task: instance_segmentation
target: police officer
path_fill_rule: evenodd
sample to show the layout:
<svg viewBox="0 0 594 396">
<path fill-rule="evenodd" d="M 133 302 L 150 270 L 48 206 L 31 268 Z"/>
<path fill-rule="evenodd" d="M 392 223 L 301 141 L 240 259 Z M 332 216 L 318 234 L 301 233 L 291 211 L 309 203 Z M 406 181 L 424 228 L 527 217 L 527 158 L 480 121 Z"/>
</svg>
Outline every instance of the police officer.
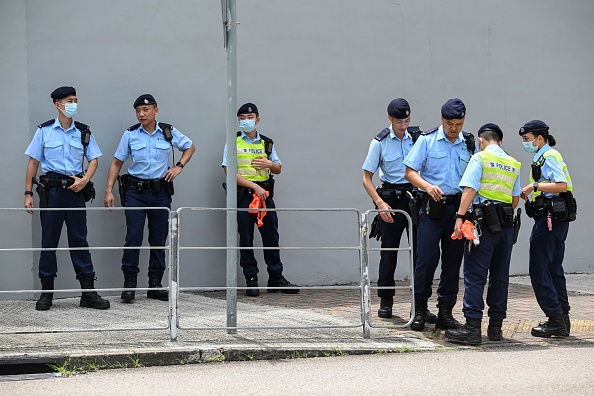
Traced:
<svg viewBox="0 0 594 396">
<path fill-rule="evenodd" d="M 416 270 L 414 276 L 415 302 L 415 316 L 410 326 L 412 330 L 423 331 L 426 320 L 427 302 L 432 293 L 432 283 L 434 274 L 440 259 L 440 242 L 441 244 L 441 264 L 442 268 L 439 285 L 437 290 L 439 310 L 435 328 L 446 329 L 460 327 L 460 323 L 452 317 L 452 310 L 457 298 L 459 278 L 459 271 L 464 251 L 464 243 L 460 240 L 452 240 L 450 236 L 455 224 L 455 214 L 460 202 L 461 192 L 459 182 L 475 149 L 473 136 L 462 131 L 466 113 L 465 105 L 460 99 L 454 98 L 447 101 L 441 108 L 441 126 L 423 133 L 404 160 L 406 167 L 405 178 L 421 190 L 421 208 L 419 212 L 418 241 Z"/>
<path fill-rule="evenodd" d="M 272 140 L 257 131 L 257 126 L 260 122 L 258 107 L 252 103 L 245 103 L 238 110 L 237 114 L 241 131 L 237 135 L 237 160 L 238 208 L 247 208 L 254 199 L 254 195 L 266 204 L 266 208 L 275 209 L 275 204 L 272 198 L 274 191 L 274 180 L 271 174 L 280 174 L 282 165 Z M 282 275 L 283 268 L 279 250 L 264 250 L 264 259 L 267 265 L 268 277 L 268 287 L 278 287 L 284 289 L 268 289 L 268 292 L 279 292 L 293 294 L 299 293 L 299 289 L 292 289 L 297 286 L 292 284 Z M 240 252 L 240 262 L 246 281 L 246 286 L 254 289 L 246 289 L 246 295 L 256 297 L 260 295 L 258 288 L 258 269 L 253 250 L 243 248 Z M 277 211 L 268 211 L 262 219 L 262 223 L 258 227 L 264 247 L 279 247 L 278 220 Z M 252 214 L 245 211 L 238 211 L 237 216 L 240 247 L 253 247 L 254 227 L 257 220 L 257 214 Z M 227 166 L 227 147 L 225 144 L 222 166 L 226 174 Z"/>
<path fill-rule="evenodd" d="M 529 273 L 538 304 L 548 318 L 547 322 L 541 323 L 530 331 L 534 337 L 568 336 L 570 332 L 569 305 L 563 266 L 565 243 L 570 225 L 567 220 L 560 219 L 556 221 L 552 205 L 553 201 L 572 195 L 573 188 L 568 169 L 560 153 L 554 148 L 556 141 L 549 132 L 549 128 L 542 120 L 533 120 L 524 124 L 519 131 L 526 152 L 534 153 L 530 183 L 523 188 L 520 196 L 528 202 L 530 198 L 532 202 L 527 204 L 527 213 L 533 217 L 535 221 L 530 238 Z M 566 204 L 572 204 L 572 198 Z"/>
<path fill-rule="evenodd" d="M 410 213 L 408 192 L 412 192 L 413 187 L 404 177 L 405 168 L 403 161 L 413 146 L 415 138 L 408 132 L 410 121 L 410 105 L 404 98 L 398 98 L 391 101 L 387 108 L 389 127 L 384 129 L 371 141 L 368 153 L 363 166 L 363 186 L 377 208 L 383 210 L 400 209 Z M 403 231 L 408 229 L 408 221 L 402 213 L 380 212 L 380 225 L 382 240 L 381 249 L 398 248 Z M 394 276 L 397 264 L 398 251 L 382 250 L 380 255 L 378 287 L 395 287 Z M 392 318 L 393 297 L 395 293 L 395 289 L 378 289 L 378 295 L 381 301 L 378 316 L 382 318 Z M 378 169 L 382 185 L 381 189 L 375 189 L 372 177 Z M 413 224 L 413 261 L 416 257 L 416 228 Z M 428 313 L 429 323 L 435 323 L 436 316 Z"/>
<path fill-rule="evenodd" d="M 483 291 L 488 278 L 489 282 L 486 300 L 489 307 L 489 324 L 487 332 L 490 341 L 499 341 L 502 337 L 502 321 L 506 316 L 509 279 L 509 269 L 514 236 L 513 219 L 514 208 L 518 205 L 521 189 L 519 175 L 521 164 L 509 155 L 500 147 L 503 139 L 503 133 L 499 126 L 489 122 L 480 128 L 477 135 L 480 152 L 473 155 L 459 184 L 464 189 L 455 222 L 454 233 L 460 237 L 462 224 L 465 219 L 473 218 L 480 234 L 479 243 L 476 248 L 466 252 L 464 258 L 464 283 L 465 287 L 463 309 L 466 323 L 462 328 L 446 330 L 445 335 L 450 340 L 473 345 L 481 345 L 481 322 L 484 308 Z M 473 209 L 472 216 L 467 212 L 471 204 Z"/>
<path fill-rule="evenodd" d="M 77 114 L 77 97 L 74 87 L 64 86 L 52 91 L 51 97 L 59 116 L 40 125 L 25 153 L 29 158 L 26 174 L 25 193 L 25 208 L 34 208 L 32 185 L 40 163 L 44 174 L 40 177 L 42 185 L 38 186 L 41 207 L 56 208 L 85 208 L 85 191 L 91 188 L 90 181 L 98 166 L 98 158 L 102 154 L 88 126 L 72 119 Z M 42 248 L 57 248 L 64 222 L 67 226 L 68 242 L 70 248 L 88 247 L 87 237 L 86 210 L 74 211 L 41 211 L 40 215 L 42 228 Z M 70 254 L 76 275 L 82 289 L 94 289 L 95 274 L 89 250 L 71 250 Z M 39 275 L 43 290 L 54 290 L 54 279 L 57 275 L 56 251 L 41 251 L 39 263 Z M 80 306 L 98 309 L 108 309 L 110 305 L 109 301 L 103 299 L 95 292 L 82 292 Z M 36 304 L 36 310 L 49 310 L 52 305 L 53 293 L 42 293 Z M 84 156 L 88 162 L 88 169 L 85 174 L 83 167 Z"/>
<path fill-rule="evenodd" d="M 128 168 L 128 175 L 122 178 L 125 200 L 125 207 L 171 207 L 173 188 L 173 182 L 190 160 L 196 148 L 191 140 L 169 124 L 156 122 L 159 109 L 153 95 L 143 94 L 136 99 L 133 105 L 139 123 L 132 126 L 125 131 L 117 148 L 109 170 L 104 201 L 105 207 L 113 207 L 115 201 L 112 191 L 124 162 L 131 157 L 131 163 Z M 148 219 L 148 241 L 151 246 L 164 246 L 168 235 L 169 215 L 166 210 L 125 210 L 127 231 L 124 247 L 142 246 L 145 219 Z M 124 275 L 124 288 L 137 288 L 137 277 L 139 270 L 139 249 L 126 249 L 123 254 L 121 267 Z M 162 288 L 162 278 L 166 267 L 164 249 L 150 249 L 148 272 L 149 288 Z M 168 292 L 164 290 L 149 290 L 146 297 L 164 301 L 168 301 Z M 169 157 L 173 147 L 184 153 L 174 167 L 168 167 Z M 122 291 L 121 296 L 122 302 L 129 303 L 135 299 L 135 291 Z"/>
</svg>

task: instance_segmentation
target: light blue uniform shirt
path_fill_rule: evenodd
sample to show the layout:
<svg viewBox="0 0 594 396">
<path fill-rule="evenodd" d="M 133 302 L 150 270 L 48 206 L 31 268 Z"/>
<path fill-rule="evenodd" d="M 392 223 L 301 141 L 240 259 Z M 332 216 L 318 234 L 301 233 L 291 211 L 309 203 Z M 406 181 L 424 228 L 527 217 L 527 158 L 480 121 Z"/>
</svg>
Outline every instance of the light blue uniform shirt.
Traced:
<svg viewBox="0 0 594 396">
<path fill-rule="evenodd" d="M 407 156 L 404 161 L 405 166 L 409 167 L 418 172 L 422 178 L 430 184 L 438 186 L 446 196 L 461 193 L 462 189 L 459 187 L 459 183 L 471 157 L 471 153 L 467 149 L 466 143 L 461 131 L 457 139 L 454 143 L 449 141 L 443 131 L 443 127 L 441 125 L 437 131 L 427 135 L 421 135 Z"/>
<path fill-rule="evenodd" d="M 459 184 L 461 188 L 468 187 L 472 188 L 477 191 L 480 189 L 480 181 L 483 172 L 482 161 L 479 155 L 476 154 L 472 156 L 468 165 Z M 511 158 L 499 145 L 494 144 L 486 147 L 484 151 L 488 151 L 498 157 L 506 159 Z M 520 176 L 519 174 L 515 181 L 512 191 L 512 196 L 520 196 L 521 191 L 520 180 Z M 486 198 L 477 193 L 473 201 L 473 204 L 478 204 L 486 200 Z"/>
<path fill-rule="evenodd" d="M 256 130 L 256 138 L 252 141 L 242 130 L 241 136 L 244 141 L 249 144 L 257 144 L 261 142 L 260 134 Z M 278 163 L 282 165 L 281 161 L 276 152 L 274 143 L 270 155 L 268 159 L 275 163 Z M 222 163 L 222 167 L 227 167 L 227 145 L 225 144 Z"/>
<path fill-rule="evenodd" d="M 413 146 L 412 136 L 406 130 L 403 140 L 400 140 L 393 131 L 391 124 L 389 128 L 390 134 L 380 141 L 373 139 L 370 144 L 368 154 L 361 169 L 374 173 L 379 169 L 379 174 L 381 182 L 386 182 L 394 184 L 399 184 L 410 183 L 403 177 L 406 167 L 402 162 Z"/>
<path fill-rule="evenodd" d="M 83 155 L 86 155 L 87 161 L 90 161 L 103 155 L 92 134 L 86 150 L 83 150 L 83 145 L 81 141 L 81 131 L 76 128 L 73 120 L 69 129 L 65 131 L 62 127 L 57 117 L 53 124 L 47 126 L 42 128 L 38 128 L 30 144 L 26 150 L 25 154 L 41 163 L 43 173 L 54 172 L 69 176 L 74 176 L 83 172 Z"/>
<path fill-rule="evenodd" d="M 192 141 L 174 127 L 171 130 L 173 137 L 171 143 L 166 140 L 162 130 L 157 123 L 155 131 L 150 135 L 141 124 L 137 129 L 130 131 L 126 129 L 115 152 L 114 157 L 121 161 L 125 161 L 132 156 L 132 162 L 128 168 L 128 173 L 135 177 L 146 180 L 153 179 L 159 179 L 163 177 L 167 170 L 172 146 L 180 151 L 184 151 L 188 149 L 192 146 Z"/>
<path fill-rule="evenodd" d="M 553 156 L 548 156 L 544 162 L 541 169 L 541 176 L 537 182 L 548 180 L 552 183 L 559 182 L 567 182 L 567 179 L 563 171 L 562 166 Z M 532 162 L 537 162 L 543 154 L 547 151 L 551 149 L 551 147 L 549 144 L 545 144 L 535 155 Z M 543 192 L 544 196 L 549 197 L 555 197 L 559 195 L 554 193 Z"/>
</svg>

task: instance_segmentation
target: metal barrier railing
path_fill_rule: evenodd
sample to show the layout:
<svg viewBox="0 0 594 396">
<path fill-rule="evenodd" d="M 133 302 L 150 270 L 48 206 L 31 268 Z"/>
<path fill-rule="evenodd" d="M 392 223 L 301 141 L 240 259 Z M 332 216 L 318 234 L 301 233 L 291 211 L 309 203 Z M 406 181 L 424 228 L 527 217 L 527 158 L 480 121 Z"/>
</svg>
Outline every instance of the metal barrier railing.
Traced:
<svg viewBox="0 0 594 396">
<path fill-rule="evenodd" d="M 371 251 L 392 250 L 409 252 L 411 281 L 414 271 L 412 246 L 391 249 L 373 248 L 369 247 L 369 229 L 370 213 L 382 212 L 378 210 L 369 210 L 364 213 L 352 208 L 299 208 L 267 209 L 268 211 L 285 212 L 333 212 L 354 213 L 357 218 L 358 244 L 343 246 L 292 246 L 270 247 L 256 246 L 252 247 L 202 246 L 183 246 L 180 242 L 182 212 L 206 212 L 247 211 L 247 209 L 184 207 L 172 211 L 166 207 L 132 208 L 115 207 L 111 208 L 89 207 L 87 208 L 34 208 L 30 209 L 20 208 L 0 208 L 0 211 L 73 211 L 77 210 L 96 211 L 147 210 L 166 210 L 170 217 L 168 238 L 166 246 L 145 246 L 135 247 L 113 246 L 94 246 L 75 248 L 0 248 L 0 252 L 28 251 L 33 252 L 48 251 L 99 250 L 120 250 L 133 249 L 140 250 L 163 249 L 168 252 L 169 266 L 169 275 L 166 287 L 149 289 L 152 290 L 168 290 L 170 295 L 167 319 L 167 325 L 163 327 L 121 328 L 57 329 L 47 329 L 36 331 L 0 331 L 0 334 L 86 332 L 154 330 L 169 330 L 171 340 L 177 340 L 177 330 L 240 330 L 339 328 L 362 328 L 364 338 L 369 338 L 371 328 L 395 328 L 409 326 L 414 316 L 414 282 L 407 286 L 382 287 L 371 286 L 369 270 L 369 255 Z M 294 288 L 306 290 L 358 290 L 360 295 L 360 322 L 349 325 L 288 326 L 247 326 L 183 327 L 180 322 L 179 292 L 188 291 L 199 291 L 246 290 L 251 288 L 239 286 L 220 286 L 182 287 L 178 284 L 181 266 L 180 252 L 195 250 L 235 250 L 239 252 L 241 249 L 266 250 L 349 250 L 358 252 L 358 263 L 361 276 L 357 285 L 298 286 Z M 411 317 L 405 325 L 373 325 L 371 318 L 371 291 L 380 289 L 408 289 L 411 295 Z M 0 294 L 26 294 L 46 292 L 61 293 L 82 292 L 86 289 L 57 289 L 53 290 L 0 290 Z M 97 292 L 146 291 L 150 288 L 96 288 Z M 409 241 L 412 241 L 412 221 L 407 212 L 400 210 L 390 210 L 403 214 L 409 223 L 408 234 Z M 230 307 L 236 314 L 237 307 Z M 273 286 L 268 289 L 281 289 Z"/>
<path fill-rule="evenodd" d="M 46 248 L 0 248 L 0 253 L 5 252 L 16 252 L 21 251 L 26 252 L 57 251 L 66 251 L 117 250 L 154 250 L 161 249 L 171 253 L 171 232 L 168 235 L 167 245 L 163 246 L 143 246 L 135 247 L 113 246 L 66 247 Z M 0 334 L 20 334 L 86 332 L 120 331 L 151 330 L 167 330 L 170 328 L 171 318 L 169 310 L 169 316 L 166 327 L 150 327 L 134 328 L 130 327 L 118 328 L 92 328 L 78 329 L 74 328 L 62 329 L 57 329 L 6 331 L 0 331 Z M 22 212 L 31 211 L 35 212 L 48 211 L 112 211 L 135 210 L 163 210 L 168 212 L 171 219 L 171 210 L 166 207 L 129 207 L 125 208 L 119 207 L 108 208 L 96 207 L 89 207 L 85 208 L 0 208 L 0 211 L 13 211 Z M 54 293 L 58 294 L 65 293 L 78 293 L 89 291 L 88 289 L 72 288 L 70 289 L 36 290 L 0 290 L 0 294 L 11 294 Z M 95 292 L 148 291 L 148 288 L 94 288 Z M 170 290 L 170 286 L 165 286 L 161 288 L 152 288 L 149 290 Z M 168 281 L 168 285 L 172 282 Z"/>
</svg>

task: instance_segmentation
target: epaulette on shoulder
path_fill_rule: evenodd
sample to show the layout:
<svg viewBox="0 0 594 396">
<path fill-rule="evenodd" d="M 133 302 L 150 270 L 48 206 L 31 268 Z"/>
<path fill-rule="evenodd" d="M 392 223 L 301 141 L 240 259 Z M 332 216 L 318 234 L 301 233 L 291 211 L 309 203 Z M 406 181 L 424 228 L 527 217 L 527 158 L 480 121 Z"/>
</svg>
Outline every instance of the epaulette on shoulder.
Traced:
<svg viewBox="0 0 594 396">
<path fill-rule="evenodd" d="M 385 137 L 389 135 L 390 131 L 389 128 L 385 128 L 376 135 L 375 140 L 380 141 L 382 141 Z"/>
<path fill-rule="evenodd" d="M 172 144 L 173 137 L 172 132 L 173 127 L 171 124 L 165 123 L 158 123 L 158 126 L 162 129 L 165 140 L 171 143 Z"/>
<path fill-rule="evenodd" d="M 434 128 L 423 132 L 420 134 L 424 136 L 429 135 L 437 131 L 438 129 L 438 127 Z"/>
<path fill-rule="evenodd" d="M 50 119 L 52 120 L 49 120 L 43 123 L 38 125 L 38 128 L 42 128 L 50 125 L 54 123 L 55 121 L 55 119 Z"/>
<path fill-rule="evenodd" d="M 407 131 L 411 137 L 414 145 L 414 143 L 415 143 L 423 132 L 420 126 L 409 126 L 407 129 Z"/>
<path fill-rule="evenodd" d="M 267 143 L 269 142 L 273 142 L 274 141 L 270 138 L 264 135 L 261 135 L 260 133 L 260 138 Z"/>
<path fill-rule="evenodd" d="M 264 142 L 265 152 L 269 159 L 272 153 L 272 148 L 274 144 L 273 140 L 270 138 L 264 135 L 261 135 L 260 133 L 260 137 L 263 142 Z"/>
<path fill-rule="evenodd" d="M 159 122 L 158 124 L 160 128 L 164 130 L 167 129 L 172 130 L 173 128 L 173 126 L 172 125 L 167 123 L 163 123 Z"/>
<path fill-rule="evenodd" d="M 237 133 L 237 137 L 240 137 L 242 133 L 243 132 L 239 131 Z"/>
<path fill-rule="evenodd" d="M 131 126 L 126 130 L 131 131 L 138 129 L 139 128 L 141 124 L 140 123 L 136 123 L 138 124 L 135 124 Z"/>
<path fill-rule="evenodd" d="M 83 123 L 78 121 L 74 121 L 74 123 L 75 127 L 81 131 L 89 131 L 90 133 L 90 127 L 87 125 Z"/>
</svg>

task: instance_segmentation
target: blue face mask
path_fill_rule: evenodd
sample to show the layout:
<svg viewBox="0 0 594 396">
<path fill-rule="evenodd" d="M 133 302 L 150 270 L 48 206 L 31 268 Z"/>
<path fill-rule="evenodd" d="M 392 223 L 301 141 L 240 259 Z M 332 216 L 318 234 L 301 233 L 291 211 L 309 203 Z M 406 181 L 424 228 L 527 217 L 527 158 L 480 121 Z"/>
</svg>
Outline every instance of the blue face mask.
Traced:
<svg viewBox="0 0 594 396">
<path fill-rule="evenodd" d="M 523 146 L 525 151 L 529 153 L 534 153 L 538 152 L 538 146 L 534 146 L 532 143 L 536 140 L 536 137 L 533 141 L 527 142 L 522 142 Z"/>
<path fill-rule="evenodd" d="M 247 133 L 252 132 L 256 127 L 256 120 L 254 119 L 247 119 L 243 120 L 240 120 L 239 125 L 242 131 L 246 132 Z"/>
<path fill-rule="evenodd" d="M 75 115 L 77 114 L 77 103 L 67 103 L 63 105 L 65 106 L 64 110 L 60 110 L 66 117 L 71 118 Z"/>
</svg>

